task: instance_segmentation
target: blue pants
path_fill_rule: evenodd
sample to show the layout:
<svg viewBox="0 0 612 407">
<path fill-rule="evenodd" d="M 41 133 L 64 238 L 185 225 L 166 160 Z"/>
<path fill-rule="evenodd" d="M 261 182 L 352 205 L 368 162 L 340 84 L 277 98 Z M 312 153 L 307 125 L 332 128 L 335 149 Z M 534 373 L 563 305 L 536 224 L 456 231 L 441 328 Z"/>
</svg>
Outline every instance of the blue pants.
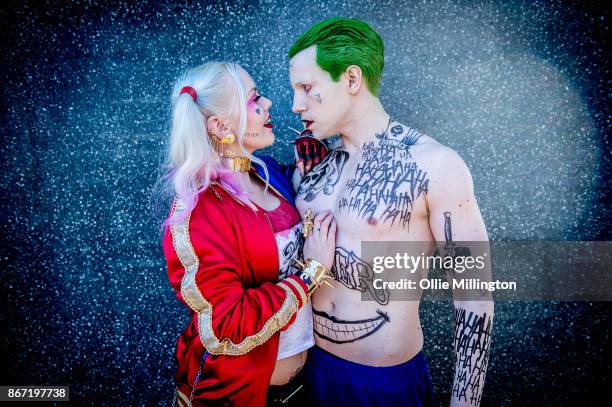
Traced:
<svg viewBox="0 0 612 407">
<path fill-rule="evenodd" d="M 358 364 L 338 357 L 316 346 L 309 350 L 307 361 L 304 371 L 310 401 L 309 405 L 326 407 L 359 406 L 410 406 L 418 407 L 435 405 L 434 393 L 425 358 L 422 352 L 403 364 L 386 367 L 375 367 Z"/>
</svg>

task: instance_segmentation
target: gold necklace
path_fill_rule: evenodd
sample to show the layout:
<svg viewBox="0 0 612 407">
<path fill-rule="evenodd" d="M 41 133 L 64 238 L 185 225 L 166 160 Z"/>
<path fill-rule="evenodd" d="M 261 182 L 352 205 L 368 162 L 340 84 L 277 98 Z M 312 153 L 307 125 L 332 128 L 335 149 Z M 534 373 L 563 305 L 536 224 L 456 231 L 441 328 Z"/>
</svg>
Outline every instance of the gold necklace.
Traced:
<svg viewBox="0 0 612 407">
<path fill-rule="evenodd" d="M 224 167 L 228 168 L 236 172 L 248 172 L 251 167 L 251 159 L 247 157 L 223 157 L 222 160 Z"/>
</svg>

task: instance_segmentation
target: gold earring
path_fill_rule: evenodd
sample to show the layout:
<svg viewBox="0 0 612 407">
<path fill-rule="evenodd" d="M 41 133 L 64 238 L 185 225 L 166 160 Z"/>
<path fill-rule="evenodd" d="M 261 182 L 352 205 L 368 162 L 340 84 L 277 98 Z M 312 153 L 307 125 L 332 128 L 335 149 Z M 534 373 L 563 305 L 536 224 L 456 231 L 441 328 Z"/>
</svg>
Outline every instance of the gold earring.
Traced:
<svg viewBox="0 0 612 407">
<path fill-rule="evenodd" d="M 221 138 L 213 136 L 213 143 L 217 146 L 217 150 L 221 157 L 232 158 L 235 154 L 229 149 L 229 145 L 235 141 L 235 134 L 231 133 Z"/>
<path fill-rule="evenodd" d="M 235 140 L 235 135 L 232 133 L 229 134 L 220 139 L 220 142 L 223 144 L 230 144 L 234 142 Z"/>
</svg>

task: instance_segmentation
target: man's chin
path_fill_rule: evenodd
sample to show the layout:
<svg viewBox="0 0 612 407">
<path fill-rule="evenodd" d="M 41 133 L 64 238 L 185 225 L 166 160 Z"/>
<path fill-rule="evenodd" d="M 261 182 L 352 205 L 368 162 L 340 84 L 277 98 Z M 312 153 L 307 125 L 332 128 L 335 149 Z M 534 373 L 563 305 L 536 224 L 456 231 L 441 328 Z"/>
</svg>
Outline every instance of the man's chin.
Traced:
<svg viewBox="0 0 612 407">
<path fill-rule="evenodd" d="M 313 130 L 312 133 L 313 137 L 321 141 L 332 137 L 336 134 L 327 134 L 323 132 L 320 132 L 316 130 Z"/>
</svg>

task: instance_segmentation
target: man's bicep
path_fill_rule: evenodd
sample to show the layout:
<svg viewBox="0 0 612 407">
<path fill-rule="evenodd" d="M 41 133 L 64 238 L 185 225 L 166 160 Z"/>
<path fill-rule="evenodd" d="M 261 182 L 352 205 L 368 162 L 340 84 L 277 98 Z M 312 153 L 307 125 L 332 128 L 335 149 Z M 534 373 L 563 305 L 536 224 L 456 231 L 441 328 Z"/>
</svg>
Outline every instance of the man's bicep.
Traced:
<svg viewBox="0 0 612 407">
<path fill-rule="evenodd" d="M 444 266 L 447 280 L 452 284 L 454 280 L 477 278 L 483 281 L 491 281 L 490 250 L 486 228 L 475 197 L 471 176 L 466 166 L 460 161 L 447 171 L 448 176 L 438 178 L 428 194 L 429 220 L 431 230 L 437 243 L 438 252 L 442 257 L 454 259 L 448 267 Z M 457 290 L 453 284 L 453 296 L 456 305 L 463 301 L 476 299 L 480 300 L 490 298 L 490 293 L 477 290 Z M 455 160 L 461 160 L 457 155 Z M 452 163 L 453 157 L 448 160 Z"/>
<path fill-rule="evenodd" d="M 461 241 L 488 241 L 488 236 L 484 222 L 478 206 L 473 196 L 472 199 L 452 202 L 448 201 L 441 205 L 430 205 L 429 223 L 432 233 L 436 241 L 446 241 L 450 240 Z"/>
<path fill-rule="evenodd" d="M 450 240 L 469 241 L 487 241 L 488 237 L 482 216 L 475 196 L 472 178 L 468 168 L 454 151 L 447 159 L 447 164 L 435 175 L 430 184 L 430 189 L 427 195 L 427 201 L 429 212 L 429 225 L 435 240 L 441 242 Z"/>
</svg>

